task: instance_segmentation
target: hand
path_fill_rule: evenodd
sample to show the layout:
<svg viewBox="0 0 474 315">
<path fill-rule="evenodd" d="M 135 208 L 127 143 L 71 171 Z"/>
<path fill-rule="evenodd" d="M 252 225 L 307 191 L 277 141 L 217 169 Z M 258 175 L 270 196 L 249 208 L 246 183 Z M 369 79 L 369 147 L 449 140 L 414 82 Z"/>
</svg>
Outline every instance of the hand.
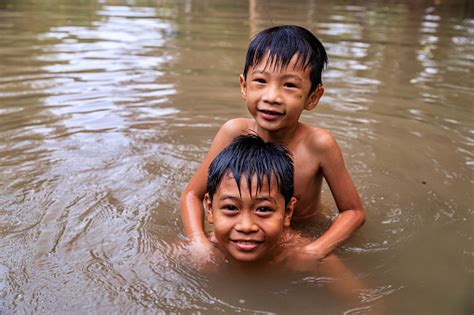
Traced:
<svg viewBox="0 0 474 315">
<path fill-rule="evenodd" d="M 329 254 L 327 253 L 321 249 L 321 247 L 315 242 L 310 243 L 310 244 L 303 246 L 302 250 L 307 256 L 308 254 L 310 258 L 311 257 L 316 260 L 320 260 L 324 258 Z"/>
<path fill-rule="evenodd" d="M 220 264 L 224 262 L 224 257 L 220 251 L 216 247 L 212 242 L 213 238 L 212 232 L 208 238 L 197 238 L 191 241 L 186 245 L 186 249 L 190 256 L 188 258 L 195 267 L 201 271 L 206 272 L 213 272 L 217 271 Z"/>
<path fill-rule="evenodd" d="M 322 260 L 326 257 L 324 254 L 314 242 L 310 243 L 306 242 L 291 242 L 293 243 L 285 247 L 285 249 L 278 255 L 274 261 L 277 264 L 279 264 L 288 269 L 299 272 L 308 272 L 316 270 L 320 264 Z"/>
<path fill-rule="evenodd" d="M 212 252 L 214 251 L 214 247 L 212 243 L 206 238 L 197 238 L 192 240 L 188 243 L 186 247 L 190 254 L 193 259 L 194 260 L 198 262 L 205 263 L 210 262 L 212 259 Z"/>
</svg>

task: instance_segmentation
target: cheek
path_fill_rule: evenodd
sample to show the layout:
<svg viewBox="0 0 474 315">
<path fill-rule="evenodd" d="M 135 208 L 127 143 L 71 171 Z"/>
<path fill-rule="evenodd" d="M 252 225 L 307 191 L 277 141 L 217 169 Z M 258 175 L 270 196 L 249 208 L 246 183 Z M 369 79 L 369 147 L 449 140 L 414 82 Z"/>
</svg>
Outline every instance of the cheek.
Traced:
<svg viewBox="0 0 474 315">
<path fill-rule="evenodd" d="M 247 101 L 256 101 L 259 97 L 259 91 L 254 89 L 249 89 L 247 92 Z"/>
<path fill-rule="evenodd" d="M 256 113 L 256 107 L 253 103 L 249 102 L 247 102 L 247 108 L 250 113 L 250 114 L 255 115 Z"/>
<path fill-rule="evenodd" d="M 214 233 L 217 239 L 220 239 L 228 237 L 228 235 L 232 229 L 233 226 L 231 221 L 227 219 L 218 216 L 214 216 Z"/>
<path fill-rule="evenodd" d="M 248 93 L 246 99 L 246 101 L 248 105 L 249 106 L 253 105 L 254 102 L 255 104 L 255 98 L 252 93 Z"/>
<path fill-rule="evenodd" d="M 271 223 L 273 224 L 267 224 L 267 226 L 265 228 L 265 233 L 269 239 L 271 239 L 273 241 L 278 241 L 282 233 L 283 229 L 284 221 L 282 217 L 281 219 L 274 222 Z"/>
</svg>

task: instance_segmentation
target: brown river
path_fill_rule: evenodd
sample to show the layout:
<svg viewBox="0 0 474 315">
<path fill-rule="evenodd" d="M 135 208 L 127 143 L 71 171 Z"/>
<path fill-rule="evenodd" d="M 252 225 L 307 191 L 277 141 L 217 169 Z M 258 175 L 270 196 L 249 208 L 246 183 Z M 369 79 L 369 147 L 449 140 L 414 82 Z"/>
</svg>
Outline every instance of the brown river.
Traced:
<svg viewBox="0 0 474 315">
<path fill-rule="evenodd" d="M 474 169 L 474 4 L 468 0 L 333 1 L 135 0 L 0 0 L 0 314 L 112 314 L 116 313 L 289 314 L 467 314 L 473 313 L 474 271 L 473 213 Z M 316 110 L 303 113 L 302 122 L 328 129 L 337 139 L 367 212 L 367 223 L 335 252 L 366 286 L 356 304 L 347 305 L 327 290 L 328 277 L 266 275 L 254 278 L 223 272 L 217 275 L 199 273 L 183 265 L 169 250 L 173 243 L 185 237 L 180 219 L 179 196 L 206 152 L 220 124 L 233 117 L 249 117 L 240 95 L 238 83 L 249 38 L 261 29 L 280 24 L 296 24 L 307 27 L 319 36 L 328 51 L 329 63 L 322 76 L 326 92 Z M 337 212 L 328 189 L 324 186 L 323 199 L 331 210 L 326 226 Z M 315 237 L 325 228 L 314 228 Z"/>
</svg>

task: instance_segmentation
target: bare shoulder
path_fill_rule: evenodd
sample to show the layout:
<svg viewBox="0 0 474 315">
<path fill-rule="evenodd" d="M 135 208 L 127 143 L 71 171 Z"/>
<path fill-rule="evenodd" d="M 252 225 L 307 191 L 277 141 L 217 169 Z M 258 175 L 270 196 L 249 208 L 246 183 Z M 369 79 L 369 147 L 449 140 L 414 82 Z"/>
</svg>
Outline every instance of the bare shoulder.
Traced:
<svg viewBox="0 0 474 315">
<path fill-rule="evenodd" d="M 220 132 L 222 132 L 229 136 L 234 137 L 243 134 L 249 133 L 253 127 L 253 121 L 252 119 L 244 118 L 236 118 L 234 119 L 229 120 L 225 123 L 224 123 L 220 129 Z"/>
<path fill-rule="evenodd" d="M 245 134 L 250 132 L 251 123 L 252 119 L 239 118 L 235 118 L 237 119 L 232 119 L 223 124 L 217 133 L 214 139 L 208 154 L 209 160 L 206 162 L 210 163 L 214 157 L 236 137 L 240 135 Z"/>
<path fill-rule="evenodd" d="M 324 129 L 305 125 L 304 127 L 305 141 L 306 145 L 309 147 L 311 151 L 321 153 L 325 153 L 330 152 L 334 150 L 339 150 L 339 147 L 333 135 L 328 131 Z"/>
<path fill-rule="evenodd" d="M 321 128 L 313 127 L 309 126 L 306 135 L 306 145 L 308 150 L 316 157 L 319 162 L 319 166 L 325 170 L 326 177 L 328 170 L 343 169 L 344 163 L 342 153 L 340 148 L 334 136 L 330 132 L 326 130 Z"/>
</svg>

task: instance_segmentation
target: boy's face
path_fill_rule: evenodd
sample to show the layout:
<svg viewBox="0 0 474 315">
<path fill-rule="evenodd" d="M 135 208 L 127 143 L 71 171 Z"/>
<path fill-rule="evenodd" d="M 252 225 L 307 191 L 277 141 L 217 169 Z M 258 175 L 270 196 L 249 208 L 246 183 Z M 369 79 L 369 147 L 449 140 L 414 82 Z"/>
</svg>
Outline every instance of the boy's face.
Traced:
<svg viewBox="0 0 474 315">
<path fill-rule="evenodd" d="M 294 55 L 286 68 L 278 68 L 273 65 L 267 64 L 268 54 L 258 64 L 249 68 L 246 80 L 242 74 L 240 80 L 242 97 L 246 102 L 249 111 L 260 127 L 271 132 L 294 127 L 298 122 L 300 116 L 303 110 L 310 110 L 316 107 L 324 91 L 323 86 L 318 86 L 313 92 L 309 93 L 311 87 L 310 72 L 309 68 L 304 69 L 299 65 L 297 65 L 297 55 Z"/>
<path fill-rule="evenodd" d="M 255 261 L 272 256 L 273 251 L 277 246 L 284 228 L 289 226 L 296 198 L 292 198 L 286 209 L 284 197 L 279 191 L 274 178 L 269 188 L 266 179 L 261 191 L 256 191 L 256 176 L 252 181 L 252 192 L 249 191 L 246 178 L 242 176 L 240 185 L 241 189 L 240 194 L 235 179 L 231 174 L 227 173 L 222 179 L 213 197 L 212 203 L 207 193 L 204 200 L 208 211 L 208 222 L 214 225 L 214 234 L 221 249 L 236 260 L 241 261 Z"/>
</svg>

